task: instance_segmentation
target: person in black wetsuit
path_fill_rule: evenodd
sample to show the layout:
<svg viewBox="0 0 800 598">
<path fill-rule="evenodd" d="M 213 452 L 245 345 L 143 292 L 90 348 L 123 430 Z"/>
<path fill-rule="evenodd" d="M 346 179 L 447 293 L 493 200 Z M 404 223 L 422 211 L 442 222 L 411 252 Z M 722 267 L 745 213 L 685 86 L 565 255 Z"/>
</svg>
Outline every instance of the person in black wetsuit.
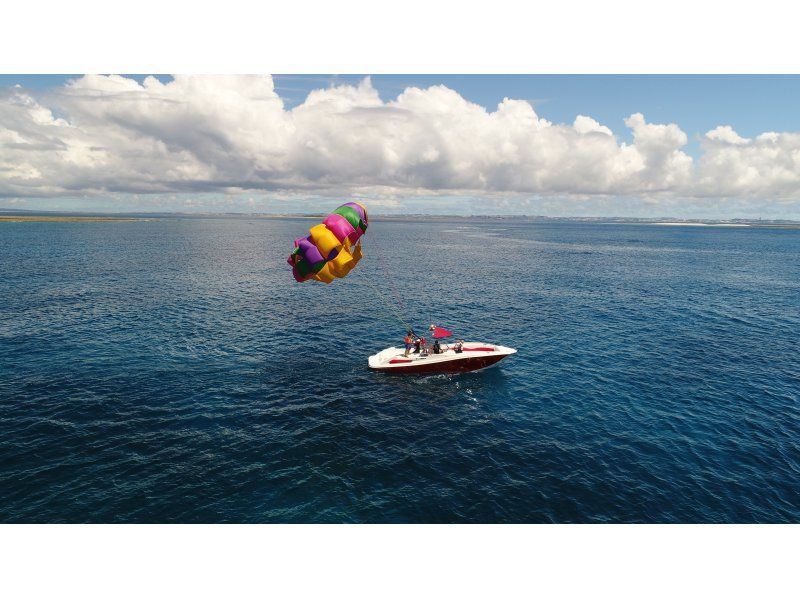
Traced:
<svg viewBox="0 0 800 598">
<path fill-rule="evenodd" d="M 433 344 L 432 350 L 434 354 L 441 354 L 442 352 L 440 343 L 438 339 L 436 339 Z"/>
</svg>

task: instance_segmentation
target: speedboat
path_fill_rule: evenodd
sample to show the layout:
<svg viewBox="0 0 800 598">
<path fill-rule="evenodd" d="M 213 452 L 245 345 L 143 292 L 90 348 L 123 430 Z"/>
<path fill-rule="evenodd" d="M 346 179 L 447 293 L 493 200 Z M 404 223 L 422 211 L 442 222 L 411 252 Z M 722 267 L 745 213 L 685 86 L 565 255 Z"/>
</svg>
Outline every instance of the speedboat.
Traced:
<svg viewBox="0 0 800 598">
<path fill-rule="evenodd" d="M 369 369 L 388 373 L 409 374 L 457 373 L 478 370 L 492 366 L 508 356 L 515 354 L 518 350 L 508 347 L 478 342 L 465 342 L 453 347 L 443 347 L 442 353 L 410 353 L 405 356 L 405 348 L 390 347 L 368 358 Z"/>
</svg>

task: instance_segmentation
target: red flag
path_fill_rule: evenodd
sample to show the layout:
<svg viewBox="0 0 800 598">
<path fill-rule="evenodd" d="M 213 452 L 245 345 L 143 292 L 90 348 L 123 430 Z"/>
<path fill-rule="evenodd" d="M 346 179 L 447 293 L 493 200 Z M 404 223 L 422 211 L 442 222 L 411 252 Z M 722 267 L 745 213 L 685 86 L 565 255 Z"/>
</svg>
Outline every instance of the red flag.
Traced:
<svg viewBox="0 0 800 598">
<path fill-rule="evenodd" d="M 436 339 L 445 338 L 453 336 L 453 332 L 437 326 L 433 326 L 433 338 Z"/>
</svg>

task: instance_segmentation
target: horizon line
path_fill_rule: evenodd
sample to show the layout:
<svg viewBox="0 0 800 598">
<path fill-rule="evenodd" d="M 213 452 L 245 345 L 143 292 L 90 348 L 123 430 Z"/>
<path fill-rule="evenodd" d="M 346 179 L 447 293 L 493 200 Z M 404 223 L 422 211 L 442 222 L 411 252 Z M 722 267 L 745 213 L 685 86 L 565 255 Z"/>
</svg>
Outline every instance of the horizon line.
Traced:
<svg viewBox="0 0 800 598">
<path fill-rule="evenodd" d="M 773 218 L 689 218 L 665 215 L 648 217 L 626 216 L 552 216 L 515 213 L 499 214 L 450 214 L 415 212 L 390 214 L 386 213 L 371 214 L 372 219 L 432 218 L 479 219 L 495 219 L 518 218 L 529 220 L 552 221 L 611 221 L 634 222 L 719 223 L 733 222 L 740 223 L 783 223 L 800 224 L 800 220 Z M 85 210 L 81 211 L 65 210 L 45 210 L 0 208 L 0 215 L 29 215 L 102 216 L 123 216 L 138 215 L 154 217 L 241 217 L 264 218 L 312 218 L 325 217 L 329 212 L 285 213 L 259 212 L 221 212 L 217 211 L 195 212 L 169 211 L 119 211 Z"/>
</svg>

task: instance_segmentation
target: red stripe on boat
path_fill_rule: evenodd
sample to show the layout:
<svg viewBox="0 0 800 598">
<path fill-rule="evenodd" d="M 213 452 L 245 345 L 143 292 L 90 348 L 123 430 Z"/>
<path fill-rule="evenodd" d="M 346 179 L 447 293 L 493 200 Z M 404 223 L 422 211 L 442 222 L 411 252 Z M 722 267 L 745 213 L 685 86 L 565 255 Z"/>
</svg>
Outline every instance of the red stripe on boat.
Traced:
<svg viewBox="0 0 800 598">
<path fill-rule="evenodd" d="M 405 363 L 409 363 L 413 361 L 410 359 L 393 359 L 389 361 L 390 364 Z"/>
<path fill-rule="evenodd" d="M 495 355 L 475 356 L 468 359 L 462 359 L 426 362 L 422 359 L 422 363 L 416 363 L 412 366 L 394 368 L 386 367 L 379 367 L 373 369 L 389 374 L 424 374 L 447 373 L 455 373 L 471 371 L 481 369 L 489 366 L 507 357 L 506 353 Z"/>
<path fill-rule="evenodd" d="M 465 347 L 464 346 L 463 351 L 479 351 L 490 352 L 495 350 L 494 348 L 490 347 L 483 347 L 469 348 Z"/>
</svg>

